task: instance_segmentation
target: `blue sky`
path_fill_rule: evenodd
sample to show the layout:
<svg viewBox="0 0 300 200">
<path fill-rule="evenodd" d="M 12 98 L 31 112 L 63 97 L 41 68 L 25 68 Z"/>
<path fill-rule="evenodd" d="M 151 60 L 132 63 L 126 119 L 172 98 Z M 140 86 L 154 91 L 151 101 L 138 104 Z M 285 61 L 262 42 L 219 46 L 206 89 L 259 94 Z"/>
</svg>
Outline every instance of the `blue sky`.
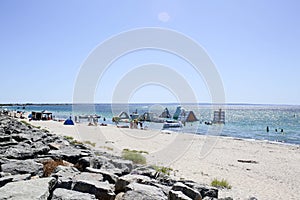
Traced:
<svg viewBox="0 0 300 200">
<path fill-rule="evenodd" d="M 281 1 L 261 0 L 191 1 L 160 0 L 156 1 L 135 0 L 121 1 L 85 1 L 71 0 L 33 1 L 1 0 L 0 5 L 0 55 L 1 77 L 0 81 L 1 89 L 0 103 L 45 102 L 51 103 L 62 102 L 72 102 L 74 85 L 81 66 L 90 53 L 102 42 L 115 35 L 128 30 L 145 27 L 158 27 L 172 29 L 188 36 L 202 46 L 213 61 L 222 79 L 226 96 L 226 102 L 231 103 L 293 104 L 300 104 L 299 78 L 300 74 L 300 18 L 299 14 L 300 6 L 299 1 L 294 0 Z M 199 102 L 211 102 L 210 95 L 202 78 L 194 74 L 191 66 L 180 58 L 164 52 L 154 51 L 143 51 L 124 56 L 111 65 L 99 82 L 98 88 L 95 92 L 95 102 L 110 102 L 114 87 L 124 75 L 136 67 L 145 63 L 162 63 L 171 67 L 188 80 L 196 95 Z M 148 85 L 133 92 L 130 102 L 164 102 L 177 101 L 168 89 L 154 85 Z"/>
</svg>

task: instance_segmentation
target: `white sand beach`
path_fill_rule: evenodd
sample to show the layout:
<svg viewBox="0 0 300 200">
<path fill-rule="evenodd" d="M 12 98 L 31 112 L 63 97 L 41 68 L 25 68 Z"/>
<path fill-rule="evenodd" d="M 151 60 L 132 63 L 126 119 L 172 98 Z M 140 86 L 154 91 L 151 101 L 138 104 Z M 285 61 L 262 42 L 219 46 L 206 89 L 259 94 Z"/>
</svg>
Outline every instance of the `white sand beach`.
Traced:
<svg viewBox="0 0 300 200">
<path fill-rule="evenodd" d="M 118 128 L 112 125 L 104 126 L 88 126 L 84 123 L 73 126 L 64 126 L 62 122 L 48 121 L 31 121 L 33 125 L 48 129 L 51 133 L 70 136 L 78 140 L 96 142 L 96 148 L 103 148 L 110 152 L 118 154 L 125 148 L 146 151 L 150 153 L 145 155 L 147 159 L 147 164 L 153 164 L 171 167 L 176 178 L 181 178 L 190 179 L 202 183 L 210 184 L 214 178 L 220 179 L 226 179 L 232 187 L 232 189 L 224 189 L 219 191 L 219 197 L 224 197 L 229 196 L 235 199 L 246 199 L 253 196 L 259 199 L 299 199 L 300 195 L 299 184 L 300 186 L 300 147 L 295 145 L 287 145 L 270 143 L 265 141 L 251 141 L 215 136 L 206 136 L 190 134 L 177 133 L 173 133 L 151 130 L 143 130 Z M 202 152 L 207 152 L 204 157 Z"/>
</svg>

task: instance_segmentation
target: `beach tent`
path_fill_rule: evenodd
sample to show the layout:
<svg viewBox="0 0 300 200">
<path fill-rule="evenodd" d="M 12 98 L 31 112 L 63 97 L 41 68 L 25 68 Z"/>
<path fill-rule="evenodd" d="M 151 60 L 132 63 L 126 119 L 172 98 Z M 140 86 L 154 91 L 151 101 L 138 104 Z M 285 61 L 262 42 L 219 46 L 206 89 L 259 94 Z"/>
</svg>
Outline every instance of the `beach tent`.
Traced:
<svg viewBox="0 0 300 200">
<path fill-rule="evenodd" d="M 154 113 L 146 112 L 140 116 L 139 119 L 141 121 L 149 121 L 149 122 L 153 120 L 154 116 Z"/>
<path fill-rule="evenodd" d="M 123 111 L 124 112 L 121 112 L 118 117 L 118 118 L 122 120 L 123 119 L 129 119 L 130 118 L 128 114 L 127 113 Z"/>
<path fill-rule="evenodd" d="M 168 109 L 166 108 L 165 108 L 161 115 L 158 117 L 165 118 L 171 118 L 171 116 Z"/>
<path fill-rule="evenodd" d="M 176 110 L 173 116 L 173 119 L 178 120 L 179 117 L 182 111 L 181 105 L 180 107 L 179 105 L 176 109 Z"/>
<path fill-rule="evenodd" d="M 64 125 L 74 125 L 74 123 L 72 119 L 71 120 L 71 116 L 69 119 L 65 120 Z"/>
<path fill-rule="evenodd" d="M 185 119 L 183 120 L 186 122 L 193 122 L 198 121 L 198 120 L 193 111 L 189 111 L 187 114 Z"/>
</svg>

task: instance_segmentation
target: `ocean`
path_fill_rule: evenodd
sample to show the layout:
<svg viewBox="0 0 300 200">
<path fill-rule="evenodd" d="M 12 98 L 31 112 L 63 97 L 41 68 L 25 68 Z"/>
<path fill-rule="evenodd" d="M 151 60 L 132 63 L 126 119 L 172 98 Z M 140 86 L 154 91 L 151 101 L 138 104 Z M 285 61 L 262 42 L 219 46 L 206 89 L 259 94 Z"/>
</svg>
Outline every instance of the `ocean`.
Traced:
<svg viewBox="0 0 300 200">
<path fill-rule="evenodd" d="M 222 131 L 217 135 L 244 139 L 265 140 L 275 142 L 280 142 L 290 144 L 300 144 L 300 106 L 290 105 L 260 105 L 238 104 L 217 105 L 203 104 L 185 104 L 181 105 L 186 110 L 192 110 L 200 121 L 186 124 L 181 131 L 191 133 L 205 135 L 209 134 L 208 129 L 214 126 L 222 126 L 220 125 L 207 125 L 204 123 L 213 120 L 213 112 L 219 108 L 223 108 L 225 112 L 225 123 L 222 127 Z M 140 115 L 146 112 L 152 112 L 160 115 L 166 107 L 169 110 L 171 115 L 174 113 L 178 104 L 173 103 L 171 104 L 90 104 L 80 105 L 64 104 L 26 105 L 24 109 L 23 106 L 12 106 L 6 107 L 10 110 L 28 111 L 26 112 L 47 110 L 53 113 L 54 118 L 59 119 L 66 119 L 71 116 L 80 115 L 96 114 L 101 116 L 99 122 L 103 121 L 104 117 L 106 119 L 105 123 L 109 123 L 113 124 L 112 119 L 113 116 L 117 116 L 120 112 L 124 111 L 130 114 L 136 110 Z M 143 125 L 151 129 L 162 129 L 162 123 L 152 123 L 148 122 Z M 269 127 L 269 132 L 267 132 L 267 127 Z"/>
</svg>

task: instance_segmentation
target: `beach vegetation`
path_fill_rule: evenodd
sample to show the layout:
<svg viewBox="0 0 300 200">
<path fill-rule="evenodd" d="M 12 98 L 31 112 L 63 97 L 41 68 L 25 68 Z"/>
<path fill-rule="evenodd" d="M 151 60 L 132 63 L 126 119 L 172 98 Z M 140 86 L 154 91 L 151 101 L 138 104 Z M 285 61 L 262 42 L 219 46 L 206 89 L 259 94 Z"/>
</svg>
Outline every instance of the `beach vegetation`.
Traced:
<svg viewBox="0 0 300 200">
<path fill-rule="evenodd" d="M 165 174 L 170 175 L 170 172 L 174 170 L 173 169 L 169 167 L 159 166 L 153 165 L 152 167 L 158 172 L 164 173 Z"/>
<path fill-rule="evenodd" d="M 83 142 L 77 140 L 73 140 L 69 142 L 72 144 L 75 145 L 83 145 Z"/>
<path fill-rule="evenodd" d="M 83 143 L 90 145 L 94 147 L 96 146 L 96 143 L 89 141 L 84 141 Z"/>
<path fill-rule="evenodd" d="M 99 146 L 99 148 L 101 148 L 111 151 L 113 151 L 113 148 L 108 146 Z"/>
<path fill-rule="evenodd" d="M 71 136 L 64 136 L 65 139 L 70 141 L 75 139 Z"/>
<path fill-rule="evenodd" d="M 211 186 L 219 188 L 231 189 L 232 187 L 228 182 L 227 180 L 223 179 L 221 181 L 216 178 L 211 182 Z"/>
<path fill-rule="evenodd" d="M 24 120 L 21 120 L 20 122 L 27 126 L 32 126 L 30 123 Z"/>
<path fill-rule="evenodd" d="M 48 133 L 49 133 L 49 130 L 45 129 L 42 129 L 43 132 Z"/>
<path fill-rule="evenodd" d="M 85 143 L 88 144 L 92 145 L 92 146 L 96 144 L 93 144 L 93 143 L 89 141 L 85 141 L 84 143 L 80 141 L 76 140 L 71 136 L 65 136 L 63 137 L 71 143 L 69 144 L 76 145 L 81 145 Z"/>
<path fill-rule="evenodd" d="M 122 158 L 127 160 L 131 160 L 134 164 L 146 164 L 146 158 L 142 155 L 143 154 L 135 150 L 124 149 L 122 152 Z"/>
<path fill-rule="evenodd" d="M 133 150 L 127 149 L 123 149 L 123 151 L 128 151 L 138 153 L 145 154 L 149 154 L 149 152 L 141 150 Z"/>
<path fill-rule="evenodd" d="M 34 128 L 40 129 L 41 127 L 42 126 L 37 126 L 33 125 L 30 123 L 24 120 L 21 120 L 20 122 L 27 126 L 30 126 Z"/>
<path fill-rule="evenodd" d="M 56 168 L 56 167 L 60 165 L 62 166 L 66 166 L 66 165 L 63 161 L 62 159 L 58 159 L 56 160 L 47 160 L 42 163 L 43 165 L 43 176 L 45 177 L 49 177 Z"/>
</svg>

